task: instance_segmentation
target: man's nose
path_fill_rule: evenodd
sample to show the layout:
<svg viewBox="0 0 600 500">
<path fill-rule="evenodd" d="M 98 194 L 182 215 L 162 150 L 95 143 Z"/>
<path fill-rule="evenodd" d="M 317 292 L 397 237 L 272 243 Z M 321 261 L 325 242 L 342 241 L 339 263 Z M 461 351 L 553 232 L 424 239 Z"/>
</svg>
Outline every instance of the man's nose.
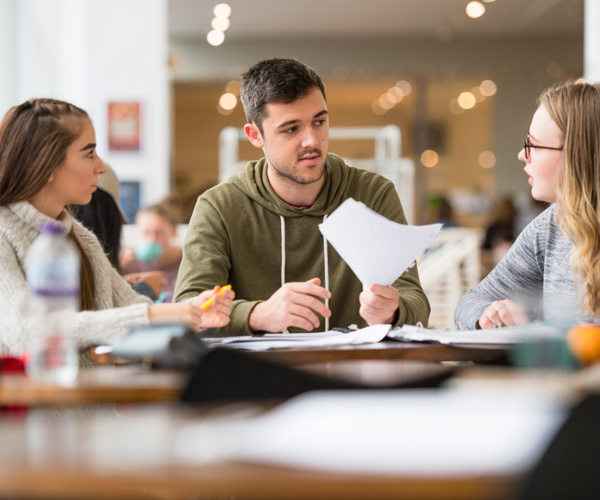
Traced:
<svg viewBox="0 0 600 500">
<path fill-rule="evenodd" d="M 302 146 L 306 148 L 307 147 L 313 147 L 317 145 L 318 144 L 318 140 L 315 131 L 310 127 L 306 127 L 305 131 L 303 135 Z"/>
</svg>

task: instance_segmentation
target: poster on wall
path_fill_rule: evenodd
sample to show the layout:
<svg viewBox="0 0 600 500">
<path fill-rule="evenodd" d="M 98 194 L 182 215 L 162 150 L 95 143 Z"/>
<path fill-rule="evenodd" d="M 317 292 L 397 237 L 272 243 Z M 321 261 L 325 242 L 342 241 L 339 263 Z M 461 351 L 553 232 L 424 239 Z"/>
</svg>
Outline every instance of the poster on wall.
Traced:
<svg viewBox="0 0 600 500">
<path fill-rule="evenodd" d="M 141 198 L 141 186 L 139 181 L 122 181 L 120 184 L 120 203 L 126 215 L 129 222 L 132 223 L 135 221 L 135 216 L 140 208 Z"/>
<path fill-rule="evenodd" d="M 126 151 L 139 152 L 141 149 L 141 104 L 138 102 L 108 102 L 108 145 L 109 151 Z"/>
</svg>

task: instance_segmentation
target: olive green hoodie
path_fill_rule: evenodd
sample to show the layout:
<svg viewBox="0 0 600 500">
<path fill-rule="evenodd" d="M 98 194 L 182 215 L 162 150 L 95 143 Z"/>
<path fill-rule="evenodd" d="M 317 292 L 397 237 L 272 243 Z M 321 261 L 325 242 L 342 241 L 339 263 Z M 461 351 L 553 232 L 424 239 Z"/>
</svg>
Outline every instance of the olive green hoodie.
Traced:
<svg viewBox="0 0 600 500">
<path fill-rule="evenodd" d="M 394 185 L 379 174 L 346 165 L 339 156 L 330 153 L 327 157 L 327 174 L 324 187 L 311 208 L 293 207 L 281 200 L 269 185 L 266 158 L 248 163 L 245 170 L 206 192 L 199 197 L 189 225 L 175 291 L 175 301 L 185 300 L 217 285 L 231 284 L 236 294 L 230 323 L 225 330 L 249 334 L 248 317 L 256 304 L 269 298 L 286 282 L 303 282 L 318 276 L 324 286 L 327 282 L 332 295 L 328 305 L 332 313 L 328 327 L 367 326 L 359 314 L 359 295 L 362 290 L 362 284 L 332 246 L 324 240 L 317 226 L 346 199 L 353 198 L 393 221 L 406 224 L 406 219 Z M 415 265 L 403 274 L 393 285 L 400 293 L 396 324 L 427 324 L 430 310 L 428 301 L 420 285 Z M 321 317 L 321 330 L 325 330 L 325 321 Z"/>
</svg>

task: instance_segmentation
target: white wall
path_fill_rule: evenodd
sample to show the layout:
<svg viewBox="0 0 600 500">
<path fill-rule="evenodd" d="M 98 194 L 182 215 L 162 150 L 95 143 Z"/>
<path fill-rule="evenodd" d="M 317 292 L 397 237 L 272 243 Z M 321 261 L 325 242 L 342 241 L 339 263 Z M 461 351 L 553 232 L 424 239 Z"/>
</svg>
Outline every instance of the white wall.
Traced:
<svg viewBox="0 0 600 500">
<path fill-rule="evenodd" d="M 16 43 L 15 39 L 16 35 L 14 27 L 14 20 L 16 16 L 16 0 L 0 0 L 0 117 L 3 117 L 6 112 L 15 102 L 15 62 L 16 56 L 15 51 Z"/>
<path fill-rule="evenodd" d="M 11 67 L 11 50 L 0 49 L 0 61 L 3 75 L 0 79 L 0 90 L 7 90 L 1 103 L 3 114 L 8 107 L 33 97 L 52 97 L 67 100 L 87 110 L 95 124 L 99 155 L 114 168 L 121 181 L 128 180 L 141 181 L 142 205 L 154 201 L 170 192 L 170 132 L 167 13 L 167 0 L 0 0 L 0 42 L 14 40 L 13 54 L 14 62 Z M 138 152 L 108 152 L 107 105 L 109 101 L 139 101 L 142 105 L 142 150 Z M 6 26 L 16 26 L 16 33 L 4 32 Z"/>
<path fill-rule="evenodd" d="M 600 21 L 600 2 L 597 0 L 585 0 L 584 37 L 584 53 L 585 71 L 584 75 L 587 81 L 592 82 L 600 82 L 600 29 L 598 29 Z"/>
</svg>

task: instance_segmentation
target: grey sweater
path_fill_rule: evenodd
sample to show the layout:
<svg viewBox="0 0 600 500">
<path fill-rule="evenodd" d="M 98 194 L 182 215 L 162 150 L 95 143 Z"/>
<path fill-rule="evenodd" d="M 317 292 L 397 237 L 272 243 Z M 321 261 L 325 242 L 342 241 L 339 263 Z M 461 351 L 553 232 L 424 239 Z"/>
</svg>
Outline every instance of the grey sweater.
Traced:
<svg viewBox="0 0 600 500">
<path fill-rule="evenodd" d="M 40 226 L 51 219 L 40 213 L 29 202 L 22 202 L 0 207 L 0 353 L 20 356 L 27 346 L 31 328 L 28 313 L 28 293 L 25 272 L 25 261 L 31 245 L 38 234 Z M 95 281 L 95 311 L 77 312 L 75 329 L 78 346 L 83 347 L 98 344 L 125 333 L 132 326 L 138 324 L 148 324 L 148 307 L 150 300 L 135 293 L 131 287 L 112 267 L 95 236 L 64 211 L 58 219 L 68 232 L 72 228 L 90 261 Z"/>
<path fill-rule="evenodd" d="M 525 306 L 531 320 L 546 320 L 564 325 L 582 321 L 600 323 L 600 319 L 584 315 L 581 311 L 582 291 L 576 289 L 572 267 L 569 261 L 570 253 L 574 247 L 573 243 L 562 233 L 555 220 L 555 205 L 551 205 L 525 228 L 507 254 L 485 279 L 461 298 L 455 313 L 455 324 L 465 329 L 474 329 L 478 320 L 487 307 L 495 300 L 510 299 L 517 301 Z"/>
</svg>

